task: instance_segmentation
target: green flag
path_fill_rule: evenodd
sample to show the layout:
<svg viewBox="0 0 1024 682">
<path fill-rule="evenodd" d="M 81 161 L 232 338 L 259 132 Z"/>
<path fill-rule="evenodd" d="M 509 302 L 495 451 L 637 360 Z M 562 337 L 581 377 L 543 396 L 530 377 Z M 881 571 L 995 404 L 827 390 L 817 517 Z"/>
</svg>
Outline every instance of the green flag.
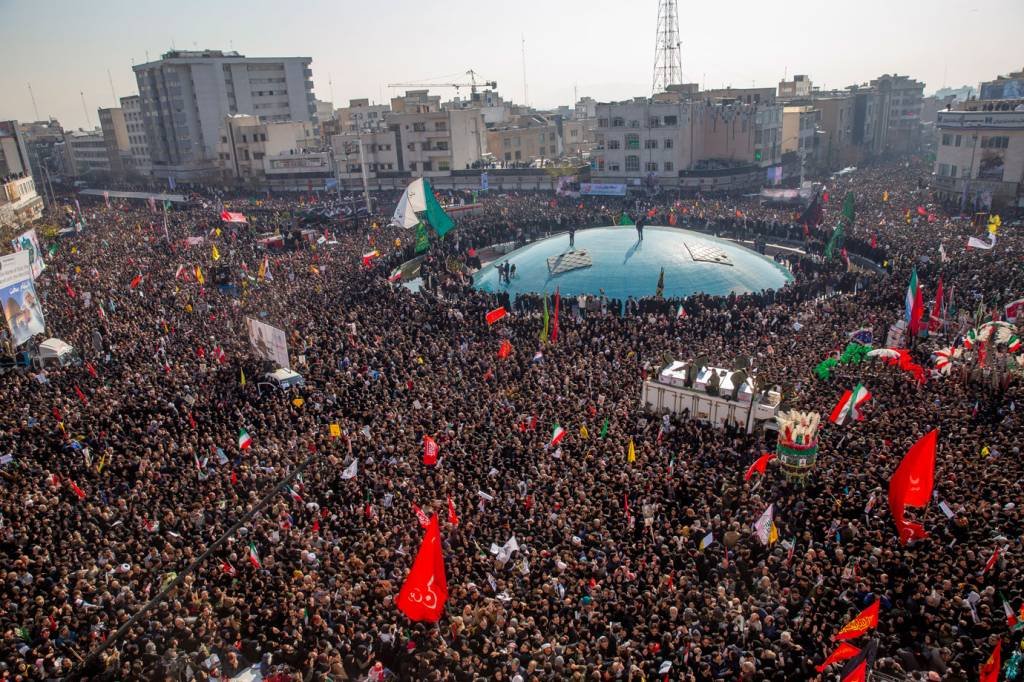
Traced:
<svg viewBox="0 0 1024 682">
<path fill-rule="evenodd" d="M 164 210 L 166 211 L 170 210 L 171 206 L 171 204 L 170 200 L 164 200 L 163 205 Z"/>
<path fill-rule="evenodd" d="M 549 331 L 549 315 L 547 299 L 547 294 L 544 295 L 543 310 L 543 327 L 540 336 L 540 341 L 547 344 Z"/>
<path fill-rule="evenodd" d="M 630 226 L 634 225 L 634 223 L 628 214 L 624 210 L 620 217 L 619 224 L 623 226 Z"/>
<path fill-rule="evenodd" d="M 599 436 L 600 439 L 604 439 L 607 433 L 609 424 L 609 419 L 606 417 L 603 423 Z"/>
<path fill-rule="evenodd" d="M 824 257 L 827 259 L 831 259 L 834 253 L 835 248 L 842 244 L 844 231 L 841 222 L 835 228 L 826 246 L 824 253 Z"/>
<path fill-rule="evenodd" d="M 454 227 L 454 222 L 443 209 L 438 202 L 430 184 L 428 180 L 424 177 L 423 182 L 426 206 L 426 210 L 427 218 L 431 226 L 441 238 L 443 236 Z"/>
<path fill-rule="evenodd" d="M 48 256 L 53 258 L 54 254 L 58 251 L 58 246 L 57 244 L 53 244 L 49 247 L 48 252 Z"/>
<path fill-rule="evenodd" d="M 655 295 L 658 299 L 663 298 L 664 292 L 664 268 L 662 267 L 660 272 L 658 281 L 656 287 L 656 291 Z"/>
<path fill-rule="evenodd" d="M 429 247 L 429 233 L 421 221 L 417 226 L 415 246 L 415 253 L 418 254 L 425 252 Z"/>
<path fill-rule="evenodd" d="M 847 226 L 852 226 L 855 218 L 855 197 L 854 192 L 850 191 L 846 194 L 842 208 L 842 216 L 845 221 Z"/>
</svg>

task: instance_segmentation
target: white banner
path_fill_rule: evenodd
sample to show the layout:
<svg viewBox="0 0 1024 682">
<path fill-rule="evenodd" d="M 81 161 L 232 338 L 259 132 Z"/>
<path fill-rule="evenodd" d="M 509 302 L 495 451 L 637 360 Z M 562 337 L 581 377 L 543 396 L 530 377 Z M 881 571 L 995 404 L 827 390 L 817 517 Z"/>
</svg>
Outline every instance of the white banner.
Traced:
<svg viewBox="0 0 1024 682">
<path fill-rule="evenodd" d="M 29 260 L 32 271 L 33 279 L 37 278 L 46 267 L 35 229 L 33 228 L 22 234 L 11 242 L 15 252 L 24 251 L 29 252 Z"/>
<path fill-rule="evenodd" d="M 287 345 L 287 338 L 284 331 L 263 322 L 247 317 L 246 320 L 250 344 L 258 356 L 276 363 L 281 367 L 286 368 L 290 367 Z"/>
<path fill-rule="evenodd" d="M 12 254 L 0 257 L 0 303 L 3 307 L 4 315 L 16 346 L 45 331 L 45 323 L 40 302 L 34 289 L 32 269 L 27 251 L 23 250 Z"/>
<path fill-rule="evenodd" d="M 603 196 L 625 196 L 626 192 L 626 184 L 602 183 L 580 183 L 580 195 Z"/>
</svg>

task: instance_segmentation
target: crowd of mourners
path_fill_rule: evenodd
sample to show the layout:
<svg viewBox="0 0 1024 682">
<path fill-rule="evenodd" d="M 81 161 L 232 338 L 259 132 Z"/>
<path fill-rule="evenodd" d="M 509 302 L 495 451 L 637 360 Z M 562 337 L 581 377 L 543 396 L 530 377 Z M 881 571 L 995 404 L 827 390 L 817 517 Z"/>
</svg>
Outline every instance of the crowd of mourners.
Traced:
<svg viewBox="0 0 1024 682">
<path fill-rule="evenodd" d="M 880 600 L 879 626 L 854 644 L 879 639 L 875 670 L 891 679 L 974 680 L 998 641 L 1006 664 L 1020 650 L 1022 631 L 1011 626 L 1004 604 L 1024 622 L 1023 387 L 1010 355 L 992 352 L 984 377 L 967 367 L 925 382 L 884 363 L 839 364 L 825 381 L 813 369 L 849 343 L 851 331 L 870 327 L 877 347 L 904 312 L 904 297 L 913 267 L 929 301 L 941 276 L 948 306 L 940 329 L 909 344 L 915 360 L 931 369 L 930 354 L 1024 295 L 1024 234 L 1006 220 L 993 250 L 965 250 L 969 235 L 987 239 L 984 225 L 940 211 L 921 182 L 928 167 L 916 163 L 868 167 L 825 183 L 820 224 L 805 226 L 793 209 L 761 206 L 755 198 L 586 198 L 492 192 L 424 253 L 419 291 L 388 281 L 393 269 L 415 254 L 415 233 L 386 225 L 396 197 L 380 196 L 375 213 L 361 216 L 333 197 L 202 197 L 163 216 L 141 203 L 68 200 L 81 232 L 42 240 L 48 267 L 36 282 L 49 335 L 65 340 L 81 354 L 81 365 L 12 371 L 0 376 L 0 454 L 11 455 L 0 468 L 0 680 L 226 680 L 253 666 L 268 678 L 299 680 L 834 680 L 839 668 L 815 669 L 836 646 L 831 636 L 869 604 Z M 522 243 L 573 229 L 620 223 L 622 211 L 656 225 L 672 224 L 750 242 L 784 245 L 794 280 L 781 290 L 667 301 L 650 298 L 625 307 L 593 296 L 564 300 L 557 337 L 543 343 L 540 299 L 478 292 L 463 264 L 494 243 Z M 777 464 L 744 481 L 750 463 L 775 447 L 775 433 L 651 413 L 640 404 L 641 385 L 670 360 L 699 358 L 724 366 L 749 357 L 759 386 L 779 389 L 783 407 L 829 413 L 844 390 L 861 382 L 872 392 L 862 422 L 821 427 L 818 465 L 803 484 L 785 479 Z M 912 442 L 939 428 L 934 501 L 918 513 L 929 537 L 902 546 L 885 501 L 888 479 Z M 410 622 L 393 603 L 424 535 L 413 506 L 440 517 L 449 599 L 438 624 Z M 286 330 L 291 366 L 307 383 L 282 392 L 260 379 L 269 368 L 248 344 L 247 316 Z M 330 215 L 292 250 L 270 248 L 259 236 L 311 211 Z M 856 222 L 845 231 L 846 252 L 823 255 L 848 191 L 856 195 Z M 771 503 L 780 541 L 764 545 L 752 525 Z M 440 445 L 437 466 L 421 463 L 425 434 Z M 248 224 L 221 223 L 220 205 L 251 216 Z M 515 536 L 519 547 L 505 560 L 489 550 Z M 503 303 L 513 312 L 491 326 L 484 316 Z M 556 423 L 568 431 L 557 447 L 547 447 Z"/>
</svg>

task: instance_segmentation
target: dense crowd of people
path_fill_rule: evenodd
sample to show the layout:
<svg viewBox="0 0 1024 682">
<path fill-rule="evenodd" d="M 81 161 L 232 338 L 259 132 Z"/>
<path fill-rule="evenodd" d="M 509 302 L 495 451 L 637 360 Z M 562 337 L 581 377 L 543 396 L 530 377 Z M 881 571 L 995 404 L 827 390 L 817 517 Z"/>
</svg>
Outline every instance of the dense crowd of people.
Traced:
<svg viewBox="0 0 1024 682">
<path fill-rule="evenodd" d="M 838 671 L 815 669 L 835 647 L 832 636 L 867 605 L 880 600 L 878 671 L 897 679 L 973 680 L 999 640 L 1005 663 L 1020 648 L 1022 632 L 1009 626 L 1003 603 L 1024 621 L 1023 386 L 1005 366 L 997 383 L 971 381 L 957 372 L 919 384 L 908 374 L 878 362 L 838 365 L 825 381 L 813 369 L 867 326 L 880 346 L 890 325 L 900 318 L 912 267 L 931 297 L 940 275 L 950 304 L 942 336 L 914 340 L 913 357 L 930 368 L 929 353 L 961 336 L 980 305 L 988 316 L 1024 294 L 1024 234 L 1004 227 L 993 250 L 964 250 L 967 239 L 986 230 L 932 206 L 917 164 L 869 167 L 827 183 L 822 223 L 805 227 L 791 209 L 762 207 L 753 198 L 614 199 L 495 193 L 458 218 L 456 230 L 430 244 L 422 264 L 425 285 L 418 292 L 388 281 L 392 269 L 416 253 L 414 234 L 386 225 L 392 197 L 380 197 L 378 214 L 360 216 L 332 197 L 302 208 L 330 215 L 298 249 L 265 251 L 260 233 L 288 225 L 296 200 L 208 198 L 170 211 L 167 230 L 148 206 L 82 201 L 83 231 L 58 241 L 37 284 L 50 334 L 77 348 L 83 364 L 5 373 L 1 378 L 0 453 L 13 455 L 0 469 L 0 679 L 180 680 L 229 678 L 252 665 L 280 679 L 532 680 L 816 680 Z M 779 291 L 615 306 L 572 298 L 562 309 L 557 338 L 542 342 L 539 299 L 478 292 L 459 264 L 479 248 L 619 222 L 621 212 L 748 241 L 796 244 L 802 253 L 786 257 L 795 280 Z M 724 364 L 751 357 L 758 385 L 781 388 L 784 407 L 829 413 L 842 391 L 862 381 L 872 394 L 863 422 L 822 426 L 818 464 L 804 486 L 784 479 L 776 465 L 745 482 L 746 467 L 775 445 L 774 434 L 650 413 L 640 405 L 641 384 L 669 360 L 700 357 Z M 902 546 L 884 500 L 889 477 L 911 443 L 939 428 L 935 502 L 920 514 L 929 537 Z M 440 518 L 450 600 L 438 624 L 410 622 L 393 604 L 422 538 L 414 506 Z M 286 330 L 292 366 L 307 383 L 282 392 L 260 381 L 267 368 L 248 345 L 246 316 Z M 856 196 L 856 217 L 844 244 L 862 263 L 822 255 L 850 191 Z M 766 546 L 753 531 L 753 523 L 773 503 L 780 541 Z M 439 444 L 440 462 L 431 468 L 420 461 L 425 434 Z M 248 225 L 220 223 L 219 204 L 252 216 Z M 491 326 L 484 315 L 503 302 L 513 313 Z M 515 536 L 519 548 L 508 557 L 488 550 Z M 556 423 L 568 431 L 557 447 L 547 447 Z M 231 287 L 217 287 L 213 274 L 223 267 Z"/>
</svg>

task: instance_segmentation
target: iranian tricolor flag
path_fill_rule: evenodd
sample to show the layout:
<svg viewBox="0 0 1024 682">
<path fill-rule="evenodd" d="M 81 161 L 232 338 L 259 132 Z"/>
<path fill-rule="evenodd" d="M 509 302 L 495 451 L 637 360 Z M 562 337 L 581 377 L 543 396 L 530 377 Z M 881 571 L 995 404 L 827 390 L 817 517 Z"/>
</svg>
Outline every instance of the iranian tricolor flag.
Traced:
<svg viewBox="0 0 1024 682">
<path fill-rule="evenodd" d="M 250 436 L 247 431 L 242 427 L 239 432 L 238 441 L 238 446 L 240 450 L 246 450 L 250 448 L 252 440 Z"/>
<path fill-rule="evenodd" d="M 262 565 L 256 549 L 254 544 L 250 543 L 247 557 L 253 567 L 257 569 L 261 569 Z"/>
<path fill-rule="evenodd" d="M 566 434 L 566 430 L 562 427 L 556 423 L 553 431 L 551 439 L 547 447 L 553 447 L 559 444 Z"/>
<path fill-rule="evenodd" d="M 852 421 L 863 420 L 863 415 L 860 409 L 865 402 L 871 398 L 871 394 L 867 390 L 862 384 L 859 383 L 852 391 L 847 390 L 843 395 L 833 410 L 829 418 L 830 422 L 834 423 L 841 426 L 848 420 Z"/>
</svg>

